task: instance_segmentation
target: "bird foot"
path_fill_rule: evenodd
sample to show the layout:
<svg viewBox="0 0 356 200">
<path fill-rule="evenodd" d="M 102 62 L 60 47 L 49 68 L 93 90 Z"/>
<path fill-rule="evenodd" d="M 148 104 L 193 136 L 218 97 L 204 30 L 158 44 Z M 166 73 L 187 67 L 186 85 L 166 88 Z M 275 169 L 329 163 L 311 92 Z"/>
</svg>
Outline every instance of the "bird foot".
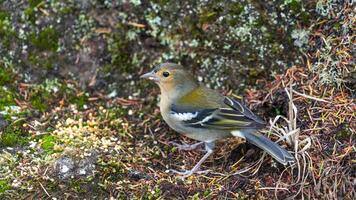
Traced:
<svg viewBox="0 0 356 200">
<path fill-rule="evenodd" d="M 190 144 L 182 143 L 184 144 L 179 144 L 175 142 L 169 142 L 169 144 L 173 144 L 175 146 L 180 150 L 184 150 L 187 151 L 196 149 L 199 145 L 203 144 L 203 142 L 199 142 L 191 145 Z"/>
</svg>

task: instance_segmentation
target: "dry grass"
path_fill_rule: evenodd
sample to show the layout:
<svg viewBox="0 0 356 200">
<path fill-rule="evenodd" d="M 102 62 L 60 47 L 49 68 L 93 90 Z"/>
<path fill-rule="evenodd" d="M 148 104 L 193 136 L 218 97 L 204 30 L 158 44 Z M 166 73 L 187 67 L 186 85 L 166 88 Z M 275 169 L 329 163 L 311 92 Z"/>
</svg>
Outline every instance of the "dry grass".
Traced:
<svg viewBox="0 0 356 200">
<path fill-rule="evenodd" d="M 271 125 L 270 132 L 278 138 L 284 141 L 293 147 L 297 164 L 286 170 L 280 176 L 287 172 L 291 174 L 292 180 L 285 182 L 278 181 L 276 188 L 292 188 L 296 186 L 297 190 L 292 196 L 305 199 L 323 197 L 332 199 L 336 199 L 342 196 L 351 199 L 356 194 L 352 183 L 355 177 L 352 174 L 352 166 L 355 162 L 352 158 L 355 154 L 354 137 L 355 139 L 355 105 L 353 100 L 348 91 L 344 89 L 339 90 L 325 86 L 319 86 L 318 75 L 308 72 L 308 69 L 295 67 L 287 71 L 284 76 L 277 77 L 277 81 L 270 85 L 271 90 L 264 100 L 266 102 L 272 99 L 274 94 L 283 88 L 289 100 L 288 105 L 288 117 L 278 116 L 273 120 L 269 121 Z"/>
</svg>

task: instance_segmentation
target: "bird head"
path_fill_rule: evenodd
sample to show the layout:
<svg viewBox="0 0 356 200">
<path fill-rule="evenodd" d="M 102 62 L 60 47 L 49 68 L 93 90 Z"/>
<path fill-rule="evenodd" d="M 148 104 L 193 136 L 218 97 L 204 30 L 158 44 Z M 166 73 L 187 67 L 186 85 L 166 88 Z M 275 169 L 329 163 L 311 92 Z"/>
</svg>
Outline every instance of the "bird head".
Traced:
<svg viewBox="0 0 356 200">
<path fill-rule="evenodd" d="M 198 83 L 197 82 L 189 71 L 188 71 L 182 66 L 177 64 L 171 63 L 164 63 L 158 65 L 151 71 L 141 76 L 141 78 L 143 78 L 148 79 L 153 81 L 159 85 L 162 93 L 166 92 L 166 93 L 187 91 L 196 87 L 197 87 Z"/>
</svg>

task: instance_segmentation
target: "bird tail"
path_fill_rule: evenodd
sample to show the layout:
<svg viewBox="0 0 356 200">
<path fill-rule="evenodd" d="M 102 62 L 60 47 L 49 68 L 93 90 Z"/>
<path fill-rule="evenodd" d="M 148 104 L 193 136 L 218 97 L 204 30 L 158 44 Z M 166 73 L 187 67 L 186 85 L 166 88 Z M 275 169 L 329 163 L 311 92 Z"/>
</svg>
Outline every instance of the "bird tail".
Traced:
<svg viewBox="0 0 356 200">
<path fill-rule="evenodd" d="M 245 138 L 246 140 L 247 141 L 255 145 L 265 151 L 279 162 L 284 165 L 287 165 L 288 163 L 292 163 L 294 162 L 294 158 L 290 153 L 280 146 L 272 141 L 268 138 L 260 134 L 254 133 L 251 131 L 231 131 L 232 135 L 239 137 Z"/>
</svg>

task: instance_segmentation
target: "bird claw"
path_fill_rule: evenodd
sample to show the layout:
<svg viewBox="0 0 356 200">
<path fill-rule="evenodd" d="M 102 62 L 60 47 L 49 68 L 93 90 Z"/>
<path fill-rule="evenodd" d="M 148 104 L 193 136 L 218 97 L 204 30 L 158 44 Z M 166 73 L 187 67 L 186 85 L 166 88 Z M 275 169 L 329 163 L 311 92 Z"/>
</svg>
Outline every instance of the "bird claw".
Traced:
<svg viewBox="0 0 356 200">
<path fill-rule="evenodd" d="M 171 144 L 177 147 L 179 150 L 183 150 L 187 151 L 196 149 L 199 145 L 203 144 L 203 142 L 201 142 L 194 144 L 190 145 L 185 143 L 181 144 L 179 144 L 175 142 L 169 142 L 169 144 Z"/>
</svg>

